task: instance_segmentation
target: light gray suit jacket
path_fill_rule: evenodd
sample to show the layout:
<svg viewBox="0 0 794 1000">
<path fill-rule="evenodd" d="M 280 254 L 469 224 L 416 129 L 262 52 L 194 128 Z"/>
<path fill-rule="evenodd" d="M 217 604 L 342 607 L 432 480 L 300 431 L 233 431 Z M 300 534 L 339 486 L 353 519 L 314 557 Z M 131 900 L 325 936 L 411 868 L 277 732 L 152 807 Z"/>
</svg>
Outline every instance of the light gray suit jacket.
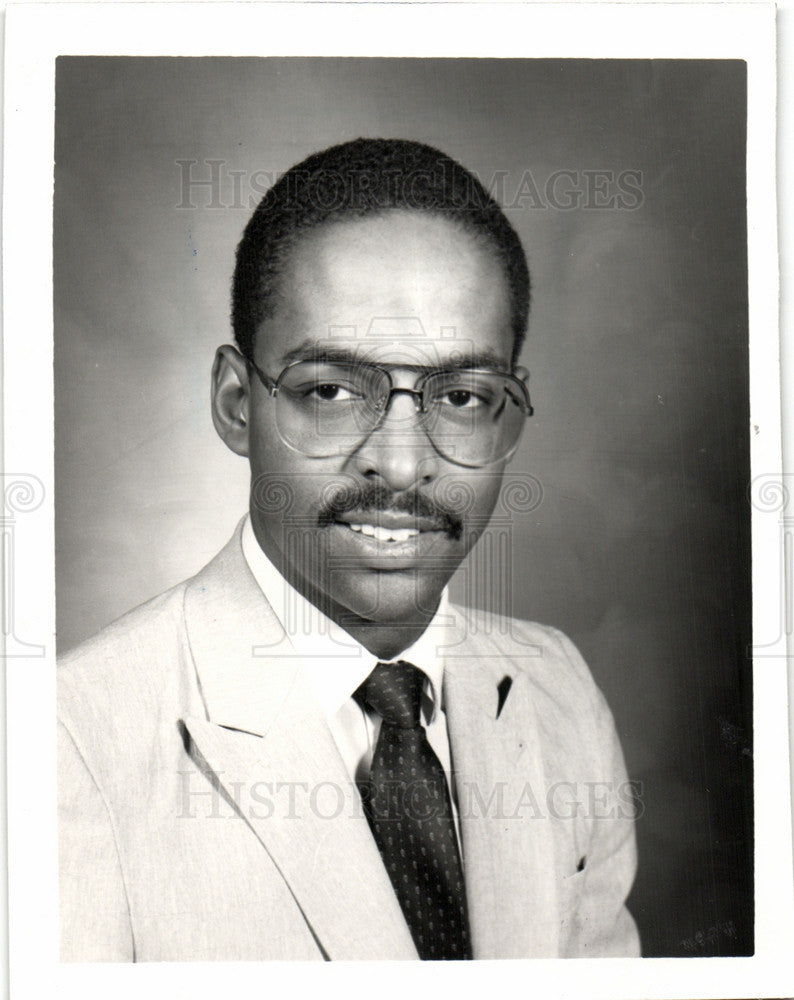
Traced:
<svg viewBox="0 0 794 1000">
<path fill-rule="evenodd" d="M 325 717 L 313 700 L 299 662 L 243 559 L 240 531 L 199 575 L 128 614 L 64 658 L 58 673 L 61 957 L 67 961 L 330 959 L 416 959 L 411 937 Z M 448 723 L 475 958 L 633 956 L 639 952 L 636 928 L 624 905 L 635 871 L 633 819 L 622 756 L 609 711 L 578 652 L 561 633 L 539 626 L 457 610 L 452 640 L 446 650 L 443 697 Z"/>
</svg>

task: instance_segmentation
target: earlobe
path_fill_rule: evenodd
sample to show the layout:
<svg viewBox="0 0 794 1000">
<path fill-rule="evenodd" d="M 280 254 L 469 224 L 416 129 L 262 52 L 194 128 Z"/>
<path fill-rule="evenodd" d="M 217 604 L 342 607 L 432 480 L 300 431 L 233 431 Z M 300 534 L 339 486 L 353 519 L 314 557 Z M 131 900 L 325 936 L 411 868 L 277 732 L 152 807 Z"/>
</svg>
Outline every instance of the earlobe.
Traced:
<svg viewBox="0 0 794 1000">
<path fill-rule="evenodd" d="M 248 376 L 248 367 L 242 355 L 232 345 L 223 345 L 217 349 L 212 371 L 212 413 L 213 423 L 217 432 L 226 445 L 236 454 L 247 457 L 249 453 L 248 431 L 250 382 Z"/>
</svg>

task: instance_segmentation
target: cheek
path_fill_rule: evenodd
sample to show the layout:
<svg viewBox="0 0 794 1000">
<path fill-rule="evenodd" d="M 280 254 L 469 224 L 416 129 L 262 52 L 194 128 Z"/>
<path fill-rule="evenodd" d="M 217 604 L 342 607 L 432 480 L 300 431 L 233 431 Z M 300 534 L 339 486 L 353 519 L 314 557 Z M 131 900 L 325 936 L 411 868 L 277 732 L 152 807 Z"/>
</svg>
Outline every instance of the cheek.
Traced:
<svg viewBox="0 0 794 1000">
<path fill-rule="evenodd" d="M 251 505 L 262 521 L 271 523 L 304 516 L 311 501 L 310 480 L 303 467 L 306 460 L 292 451 L 279 440 L 278 435 L 260 432 L 251 434 L 249 455 L 251 474 Z"/>
<path fill-rule="evenodd" d="M 316 527 L 320 511 L 331 495 L 351 486 L 351 477 L 339 469 L 344 459 L 311 459 L 297 453 L 284 444 L 276 434 L 260 433 L 251 437 L 250 459 L 251 473 L 251 504 L 258 514 L 260 521 L 267 524 L 270 534 L 283 535 L 285 530 L 304 533 Z"/>
<path fill-rule="evenodd" d="M 460 469 L 440 477 L 433 492 L 434 498 L 444 507 L 459 514 L 464 525 L 464 535 L 469 541 L 469 547 L 480 536 L 485 529 L 499 497 L 502 484 L 504 464 L 497 469 L 486 474 L 473 470 L 468 475 L 461 475 Z"/>
</svg>

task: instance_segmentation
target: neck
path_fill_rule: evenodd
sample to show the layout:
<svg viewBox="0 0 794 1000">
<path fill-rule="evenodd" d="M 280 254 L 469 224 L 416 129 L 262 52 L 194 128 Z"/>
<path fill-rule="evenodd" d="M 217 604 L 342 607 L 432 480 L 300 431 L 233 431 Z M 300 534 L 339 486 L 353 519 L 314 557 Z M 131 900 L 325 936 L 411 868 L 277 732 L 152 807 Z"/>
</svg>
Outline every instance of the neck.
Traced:
<svg viewBox="0 0 794 1000">
<path fill-rule="evenodd" d="M 393 625 L 364 621 L 354 624 L 339 621 L 332 619 L 343 628 L 358 642 L 374 656 L 381 660 L 389 661 L 395 659 L 406 649 L 413 645 L 425 631 L 430 620 L 421 624 Z"/>
</svg>

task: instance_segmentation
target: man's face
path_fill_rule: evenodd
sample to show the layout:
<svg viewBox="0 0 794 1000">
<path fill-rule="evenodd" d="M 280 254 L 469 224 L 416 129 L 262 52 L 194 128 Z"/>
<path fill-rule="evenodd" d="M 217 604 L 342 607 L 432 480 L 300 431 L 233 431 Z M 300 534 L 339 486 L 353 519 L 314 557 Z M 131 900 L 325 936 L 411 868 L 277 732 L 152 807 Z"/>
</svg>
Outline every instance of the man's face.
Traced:
<svg viewBox="0 0 794 1000">
<path fill-rule="evenodd" d="M 386 419 L 360 442 L 342 442 L 328 457 L 308 457 L 286 443 L 276 424 L 276 407 L 285 403 L 271 396 L 252 372 L 247 387 L 247 448 L 252 474 L 251 518 L 260 545 L 286 578 L 336 619 L 401 625 L 426 620 L 434 611 L 444 585 L 485 528 L 499 493 L 504 463 L 467 469 L 436 452 L 421 424 L 414 397 L 400 392 L 392 397 Z M 302 237 L 281 277 L 275 315 L 262 324 L 256 338 L 255 361 L 274 380 L 290 362 L 327 355 L 389 366 L 396 386 L 412 389 L 423 369 L 460 364 L 461 355 L 475 366 L 487 365 L 509 372 L 512 347 L 508 292 L 501 267 L 490 252 L 449 221 L 408 211 L 326 225 Z"/>
</svg>

